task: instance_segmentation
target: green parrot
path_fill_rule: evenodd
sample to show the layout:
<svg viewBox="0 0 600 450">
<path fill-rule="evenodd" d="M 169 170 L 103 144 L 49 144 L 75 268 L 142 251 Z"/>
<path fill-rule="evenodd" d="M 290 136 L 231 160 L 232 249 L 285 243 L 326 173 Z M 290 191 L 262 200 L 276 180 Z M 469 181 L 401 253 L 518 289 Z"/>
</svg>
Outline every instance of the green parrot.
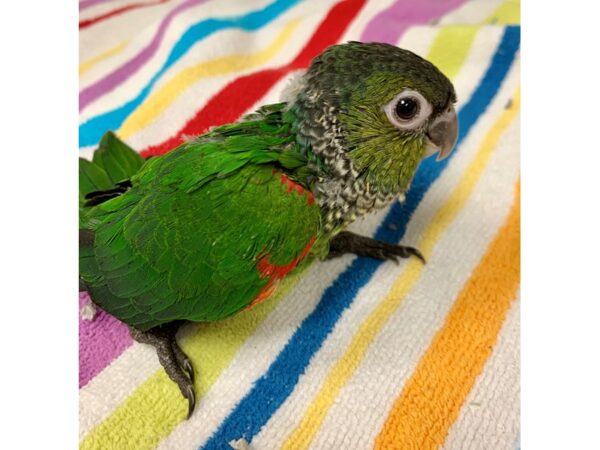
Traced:
<svg viewBox="0 0 600 450">
<path fill-rule="evenodd" d="M 457 139 L 456 95 L 452 84 L 434 65 L 409 51 L 385 44 L 351 42 L 329 47 L 285 90 L 283 102 L 264 106 L 237 122 L 217 127 L 165 154 L 145 161 L 112 134 L 106 134 L 92 161 L 80 162 L 80 283 L 97 305 L 129 326 L 133 339 L 156 346 L 159 361 L 188 401 L 190 417 L 195 405 L 193 366 L 176 342 L 175 332 L 182 321 L 205 322 L 223 319 L 269 298 L 286 275 L 303 270 L 314 261 L 349 253 L 386 260 L 423 255 L 415 248 L 382 242 L 344 230 L 358 218 L 403 197 L 422 159 L 438 152 L 441 159 L 449 155 Z"/>
</svg>

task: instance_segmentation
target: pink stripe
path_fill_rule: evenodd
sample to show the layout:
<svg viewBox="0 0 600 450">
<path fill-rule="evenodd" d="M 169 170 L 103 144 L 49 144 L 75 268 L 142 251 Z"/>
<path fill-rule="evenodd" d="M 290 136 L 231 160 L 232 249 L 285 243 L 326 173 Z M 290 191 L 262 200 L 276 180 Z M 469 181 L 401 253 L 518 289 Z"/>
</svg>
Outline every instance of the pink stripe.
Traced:
<svg viewBox="0 0 600 450">
<path fill-rule="evenodd" d="M 133 344 L 127 328 L 124 324 L 100 309 L 92 320 L 86 320 L 79 317 L 79 388 L 83 387 L 115 359 L 125 350 Z M 79 295 L 79 305 L 80 309 L 90 301 L 88 293 L 82 292 Z"/>
<path fill-rule="evenodd" d="M 368 23 L 363 32 L 360 40 L 364 42 L 383 42 L 395 45 L 398 41 L 403 33 L 411 26 L 425 24 L 439 18 L 454 9 L 463 4 L 467 0 L 397 0 L 394 4 L 378 14 Z"/>
<path fill-rule="evenodd" d="M 174 17 L 179 13 L 192 7 L 206 2 L 208 0 L 188 0 L 175 7 L 161 22 L 157 32 L 151 42 L 135 56 L 124 64 L 104 77 L 80 92 L 79 99 L 79 111 L 81 111 L 89 104 L 96 99 L 109 92 L 132 76 L 157 52 L 168 26 Z"/>
</svg>

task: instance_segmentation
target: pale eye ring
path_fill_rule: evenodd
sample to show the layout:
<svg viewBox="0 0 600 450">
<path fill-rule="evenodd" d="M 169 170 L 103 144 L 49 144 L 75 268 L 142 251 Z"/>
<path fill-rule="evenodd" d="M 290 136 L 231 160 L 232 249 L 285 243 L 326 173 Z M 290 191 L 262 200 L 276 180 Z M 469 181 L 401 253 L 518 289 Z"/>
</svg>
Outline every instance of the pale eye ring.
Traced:
<svg viewBox="0 0 600 450">
<path fill-rule="evenodd" d="M 423 125 L 432 112 L 431 104 L 418 92 L 413 90 L 404 90 L 385 106 L 384 110 L 388 118 L 393 125 L 399 129 L 410 130 L 416 129 Z"/>
</svg>

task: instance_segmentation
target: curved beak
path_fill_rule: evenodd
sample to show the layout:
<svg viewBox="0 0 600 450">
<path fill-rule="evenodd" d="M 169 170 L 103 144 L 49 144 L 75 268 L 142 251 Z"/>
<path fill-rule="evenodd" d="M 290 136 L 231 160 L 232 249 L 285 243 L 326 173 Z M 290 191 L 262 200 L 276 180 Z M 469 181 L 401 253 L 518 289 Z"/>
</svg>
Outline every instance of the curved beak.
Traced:
<svg viewBox="0 0 600 450">
<path fill-rule="evenodd" d="M 439 161 L 445 158 L 450 154 L 456 143 L 458 134 L 458 122 L 456 112 L 454 106 L 450 105 L 445 112 L 436 118 L 430 125 L 427 131 L 427 143 L 423 159 L 439 152 L 437 159 Z"/>
</svg>

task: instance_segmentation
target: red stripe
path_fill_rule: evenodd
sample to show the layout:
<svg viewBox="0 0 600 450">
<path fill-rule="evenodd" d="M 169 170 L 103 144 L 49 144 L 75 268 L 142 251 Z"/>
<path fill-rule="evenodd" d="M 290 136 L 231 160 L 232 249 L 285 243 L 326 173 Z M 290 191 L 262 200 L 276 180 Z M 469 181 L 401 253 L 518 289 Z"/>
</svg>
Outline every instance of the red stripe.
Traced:
<svg viewBox="0 0 600 450">
<path fill-rule="evenodd" d="M 160 155 L 178 146 L 183 140 L 183 136 L 198 135 L 204 133 L 209 127 L 233 122 L 263 97 L 275 83 L 291 71 L 307 67 L 313 58 L 338 41 L 347 27 L 363 6 L 367 0 L 344 0 L 335 5 L 329 12 L 307 44 L 291 63 L 278 68 L 262 70 L 236 79 L 230 83 L 209 100 L 207 104 L 194 115 L 176 135 L 159 144 L 146 148 L 141 152 L 144 157 Z"/>
<path fill-rule="evenodd" d="M 79 29 L 86 28 L 96 23 L 107 19 L 131 10 L 140 8 L 144 7 L 155 6 L 166 2 L 171 0 L 157 0 L 152 2 L 146 3 L 136 3 L 125 6 L 108 12 L 99 16 L 92 18 L 80 21 L 79 24 Z"/>
</svg>

